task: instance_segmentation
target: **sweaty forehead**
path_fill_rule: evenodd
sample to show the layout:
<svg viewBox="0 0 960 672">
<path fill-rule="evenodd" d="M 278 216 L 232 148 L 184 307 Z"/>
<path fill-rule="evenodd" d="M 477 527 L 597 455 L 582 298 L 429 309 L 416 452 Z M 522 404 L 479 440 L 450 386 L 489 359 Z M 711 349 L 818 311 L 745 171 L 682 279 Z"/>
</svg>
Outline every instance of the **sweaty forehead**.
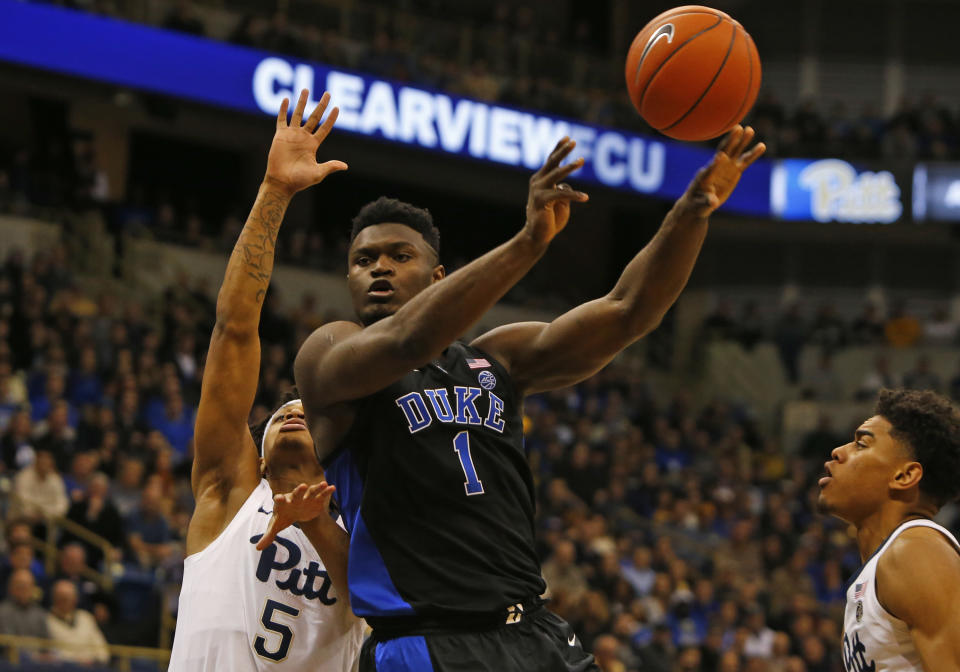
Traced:
<svg viewBox="0 0 960 672">
<path fill-rule="evenodd" d="M 362 248 L 377 248 L 405 244 L 409 244 L 419 248 L 431 249 L 419 232 L 409 226 L 399 223 L 383 223 L 366 227 L 359 232 L 351 245 L 351 250 Z"/>
</svg>

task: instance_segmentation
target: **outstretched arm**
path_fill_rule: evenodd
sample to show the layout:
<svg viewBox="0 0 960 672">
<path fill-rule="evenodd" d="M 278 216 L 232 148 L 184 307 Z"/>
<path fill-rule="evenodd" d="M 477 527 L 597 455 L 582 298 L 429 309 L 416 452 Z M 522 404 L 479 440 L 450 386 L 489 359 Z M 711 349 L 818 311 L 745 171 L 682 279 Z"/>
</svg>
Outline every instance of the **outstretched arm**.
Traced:
<svg viewBox="0 0 960 672">
<path fill-rule="evenodd" d="M 706 235 L 709 215 L 730 196 L 744 170 L 765 151 L 762 142 L 747 151 L 754 134 L 750 127 L 745 130 L 738 126 L 723 142 L 710 164 L 700 170 L 682 197 L 676 202 L 653 239 L 628 264 L 612 291 L 604 297 L 581 305 L 549 323 L 518 323 L 497 328 L 475 340 L 473 345 L 493 355 L 506 366 L 519 389 L 526 394 L 572 385 L 597 372 L 624 348 L 656 328 L 686 284 Z"/>
<path fill-rule="evenodd" d="M 575 146 L 573 141 L 563 138 L 543 166 L 531 178 L 526 223 L 522 230 L 510 240 L 414 296 L 395 313 L 365 328 L 353 323 L 341 322 L 325 325 L 312 334 L 300 349 L 295 365 L 295 377 L 307 411 L 308 425 L 328 406 L 362 397 L 385 387 L 409 371 L 436 357 L 490 309 L 538 260 L 556 234 L 566 226 L 571 201 L 586 201 L 587 195 L 559 182 L 583 164 L 579 159 L 565 166 L 559 165 Z"/>
<path fill-rule="evenodd" d="M 878 564 L 876 579 L 877 597 L 887 611 L 908 625 L 911 637 L 927 672 L 946 672 L 960 669 L 960 611 L 955 607 L 960 599 L 960 554 L 938 531 L 919 527 L 906 530 L 882 556 Z"/>
<path fill-rule="evenodd" d="M 285 212 L 292 196 L 298 191 L 321 181 L 331 172 L 347 169 L 339 160 L 317 165 L 316 150 L 331 129 L 338 115 L 335 107 L 322 125 L 319 121 L 330 99 L 327 94 L 301 127 L 308 93 L 303 91 L 288 125 L 287 119 L 288 101 L 284 100 L 277 118 L 277 128 L 268 157 L 266 173 L 255 202 L 229 260 L 217 301 L 216 320 L 208 351 L 195 430 L 195 455 L 192 474 L 193 491 L 199 502 L 206 494 L 222 502 L 233 488 L 242 488 L 248 494 L 259 480 L 258 453 L 246 424 L 257 388 L 260 354 L 258 328 L 263 301 L 272 274 L 277 236 Z"/>
</svg>

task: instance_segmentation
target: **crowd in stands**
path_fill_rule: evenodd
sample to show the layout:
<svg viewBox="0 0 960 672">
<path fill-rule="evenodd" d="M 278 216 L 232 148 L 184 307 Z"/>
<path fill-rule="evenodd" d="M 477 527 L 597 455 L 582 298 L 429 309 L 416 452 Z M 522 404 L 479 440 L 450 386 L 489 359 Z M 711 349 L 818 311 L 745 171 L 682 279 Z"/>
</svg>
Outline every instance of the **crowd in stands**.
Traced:
<svg viewBox="0 0 960 672">
<path fill-rule="evenodd" d="M 344 6 L 316 3 L 272 11 L 259 10 L 234 15 L 230 34 L 214 35 L 205 25 L 203 4 L 177 0 L 160 22 L 161 27 L 200 36 L 223 37 L 233 43 L 273 51 L 478 99 L 544 111 L 598 124 L 644 132 L 651 131 L 635 111 L 624 90 L 622 53 L 611 53 L 607 22 L 570 18 L 546 0 L 520 3 L 486 0 L 450 4 L 433 0 L 357 1 Z M 838 102 L 823 107 L 813 100 L 804 101 L 795 109 L 786 109 L 773 92 L 775 88 L 763 91 L 749 119 L 767 145 L 768 156 L 791 157 L 837 156 L 865 160 L 960 159 L 960 110 L 947 109 L 931 93 L 920 100 L 904 99 L 896 113 L 885 117 L 869 105 L 853 111 Z M 112 0 L 60 0 L 60 4 L 112 15 L 122 15 Z"/>
<path fill-rule="evenodd" d="M 704 320 L 700 330 L 700 344 L 716 341 L 736 341 L 748 351 L 764 340 L 775 344 L 789 382 L 799 385 L 806 398 L 831 401 L 843 398 L 839 376 L 833 366 L 834 356 L 846 348 L 868 346 L 877 350 L 871 366 L 853 393 L 854 399 L 871 399 L 881 387 L 907 387 L 913 389 L 930 389 L 960 400 L 960 361 L 954 371 L 934 370 L 927 348 L 953 348 L 960 344 L 960 325 L 945 303 L 936 307 L 927 315 L 917 315 L 904 300 L 894 303 L 886 314 L 872 301 L 865 302 L 860 313 L 846 318 L 829 301 L 819 305 L 812 315 L 805 314 L 801 303 L 791 303 L 773 320 L 767 319 L 756 301 L 745 301 L 737 314 L 728 300 L 720 300 Z M 894 371 L 886 350 L 895 351 L 916 348 L 915 365 L 907 371 Z M 801 352 L 810 345 L 819 350 L 818 365 L 803 371 L 800 365 Z"/>
</svg>

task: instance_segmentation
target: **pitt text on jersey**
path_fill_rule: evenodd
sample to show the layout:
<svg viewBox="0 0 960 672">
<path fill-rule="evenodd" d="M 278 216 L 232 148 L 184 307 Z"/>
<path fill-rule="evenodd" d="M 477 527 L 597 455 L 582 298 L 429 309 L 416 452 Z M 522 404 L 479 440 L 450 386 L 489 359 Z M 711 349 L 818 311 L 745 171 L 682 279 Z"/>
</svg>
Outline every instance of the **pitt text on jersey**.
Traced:
<svg viewBox="0 0 960 672">
<path fill-rule="evenodd" d="M 506 423 L 503 419 L 504 403 L 492 390 L 458 385 L 453 388 L 453 400 L 449 397 L 447 388 L 428 389 L 421 392 L 411 392 L 396 399 L 395 403 L 403 412 L 411 434 L 419 432 L 432 424 L 434 418 L 441 423 L 468 426 L 483 426 L 502 434 Z"/>
<path fill-rule="evenodd" d="M 278 588 L 309 600 L 317 599 L 323 604 L 329 606 L 337 603 L 337 598 L 329 594 L 332 584 L 327 572 L 315 561 L 310 561 L 305 568 L 297 567 L 301 560 L 301 551 L 297 544 L 278 535 L 272 544 L 262 551 L 256 571 L 256 578 L 265 584 L 271 580 L 273 572 L 290 572 L 286 577 L 277 577 L 275 583 Z M 279 546 L 286 550 L 286 558 L 282 560 L 278 559 Z M 255 545 L 263 535 L 259 534 L 250 538 L 250 543 Z M 317 588 L 318 578 L 321 582 Z M 301 575 L 304 579 L 301 585 Z"/>
</svg>

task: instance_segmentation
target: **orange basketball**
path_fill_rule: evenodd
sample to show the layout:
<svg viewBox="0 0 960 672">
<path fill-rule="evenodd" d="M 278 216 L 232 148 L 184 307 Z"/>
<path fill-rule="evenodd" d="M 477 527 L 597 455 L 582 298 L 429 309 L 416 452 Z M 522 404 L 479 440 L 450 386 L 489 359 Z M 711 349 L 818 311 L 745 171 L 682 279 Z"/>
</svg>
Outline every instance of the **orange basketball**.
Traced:
<svg viewBox="0 0 960 672">
<path fill-rule="evenodd" d="M 702 6 L 681 6 L 660 14 L 644 27 L 631 44 L 626 61 L 625 75 L 629 94 L 634 106 L 649 125 L 666 135 L 679 140 L 699 141 L 719 137 L 742 120 L 755 102 L 761 81 L 761 65 L 757 50 L 751 37 L 738 22 L 722 11 Z"/>
</svg>

